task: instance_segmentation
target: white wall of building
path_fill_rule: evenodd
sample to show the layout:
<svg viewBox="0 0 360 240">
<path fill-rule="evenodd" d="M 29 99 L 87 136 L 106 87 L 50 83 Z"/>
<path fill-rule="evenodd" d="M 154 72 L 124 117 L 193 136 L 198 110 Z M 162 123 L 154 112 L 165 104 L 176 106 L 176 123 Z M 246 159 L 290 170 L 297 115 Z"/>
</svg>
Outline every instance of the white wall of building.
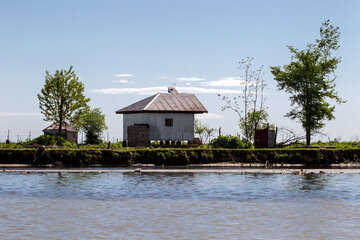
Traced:
<svg viewBox="0 0 360 240">
<path fill-rule="evenodd" d="M 194 137 L 194 113 L 132 113 L 130 114 L 123 114 L 123 139 L 127 141 L 127 126 L 138 124 L 149 124 L 149 130 L 150 140 L 182 140 L 193 141 Z M 165 126 L 165 119 L 172 118 L 173 120 L 173 126 Z"/>
</svg>

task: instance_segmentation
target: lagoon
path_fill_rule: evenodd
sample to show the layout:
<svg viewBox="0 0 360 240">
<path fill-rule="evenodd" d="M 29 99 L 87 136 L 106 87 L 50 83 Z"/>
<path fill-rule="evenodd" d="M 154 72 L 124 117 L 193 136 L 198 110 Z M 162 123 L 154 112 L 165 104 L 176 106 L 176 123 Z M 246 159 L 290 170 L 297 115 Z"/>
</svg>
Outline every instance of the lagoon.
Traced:
<svg viewBox="0 0 360 240">
<path fill-rule="evenodd" d="M 0 239 L 251 239 L 358 239 L 360 235 L 360 174 L 322 174 L 300 175 L 217 173 L 134 173 L 129 172 L 87 173 L 33 173 L 29 174 L 5 172 L 0 174 Z"/>
</svg>

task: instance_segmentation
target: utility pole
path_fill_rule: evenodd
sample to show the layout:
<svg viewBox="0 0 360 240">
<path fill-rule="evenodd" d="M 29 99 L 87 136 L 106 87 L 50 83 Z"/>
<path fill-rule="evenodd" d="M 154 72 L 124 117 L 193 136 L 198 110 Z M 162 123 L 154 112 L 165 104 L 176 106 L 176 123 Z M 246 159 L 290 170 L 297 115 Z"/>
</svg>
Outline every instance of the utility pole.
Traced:
<svg viewBox="0 0 360 240">
<path fill-rule="evenodd" d="M 29 135 L 28 139 L 31 140 L 31 131 L 29 131 Z"/>
</svg>

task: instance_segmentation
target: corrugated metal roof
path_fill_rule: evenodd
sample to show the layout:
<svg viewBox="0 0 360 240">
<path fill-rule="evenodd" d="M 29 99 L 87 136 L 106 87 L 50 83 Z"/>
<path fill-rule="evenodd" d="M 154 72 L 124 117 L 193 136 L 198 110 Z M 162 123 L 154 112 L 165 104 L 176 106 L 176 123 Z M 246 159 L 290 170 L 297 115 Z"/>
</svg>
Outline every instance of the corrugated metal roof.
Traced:
<svg viewBox="0 0 360 240">
<path fill-rule="evenodd" d="M 178 112 L 201 113 L 207 113 L 207 110 L 201 103 L 194 94 L 180 93 L 176 93 L 178 92 L 169 89 L 170 93 L 159 93 L 150 97 L 144 99 L 128 106 L 115 112 L 118 114 L 128 113 L 147 112 Z"/>
<path fill-rule="evenodd" d="M 62 130 L 68 131 L 71 132 L 77 132 L 77 130 L 72 127 L 68 124 L 64 123 L 66 124 L 63 124 Z M 58 130 L 59 128 L 59 124 L 54 124 L 56 123 L 52 124 L 46 128 L 44 129 L 43 130 L 43 131 L 52 130 Z"/>
</svg>

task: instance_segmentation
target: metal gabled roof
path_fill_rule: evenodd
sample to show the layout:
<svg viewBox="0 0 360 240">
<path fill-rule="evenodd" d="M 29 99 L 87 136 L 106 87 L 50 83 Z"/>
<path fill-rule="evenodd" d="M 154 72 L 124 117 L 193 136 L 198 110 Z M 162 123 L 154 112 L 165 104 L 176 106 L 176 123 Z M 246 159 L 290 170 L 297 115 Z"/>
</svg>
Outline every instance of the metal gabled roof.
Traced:
<svg viewBox="0 0 360 240">
<path fill-rule="evenodd" d="M 72 127 L 68 124 L 64 123 L 66 124 L 63 124 L 62 129 L 62 131 L 75 132 L 77 132 L 77 130 Z M 54 124 L 56 123 L 52 124 L 46 128 L 44 129 L 43 130 L 43 131 L 52 130 L 58 130 L 59 128 L 59 124 Z"/>
<path fill-rule="evenodd" d="M 169 89 L 169 93 L 159 93 L 150 97 L 144 99 L 128 106 L 115 112 L 118 114 L 134 113 L 145 112 L 176 112 L 199 113 L 207 113 L 207 110 L 201 103 L 194 94 L 181 93 L 177 93 L 176 89 Z"/>
</svg>

